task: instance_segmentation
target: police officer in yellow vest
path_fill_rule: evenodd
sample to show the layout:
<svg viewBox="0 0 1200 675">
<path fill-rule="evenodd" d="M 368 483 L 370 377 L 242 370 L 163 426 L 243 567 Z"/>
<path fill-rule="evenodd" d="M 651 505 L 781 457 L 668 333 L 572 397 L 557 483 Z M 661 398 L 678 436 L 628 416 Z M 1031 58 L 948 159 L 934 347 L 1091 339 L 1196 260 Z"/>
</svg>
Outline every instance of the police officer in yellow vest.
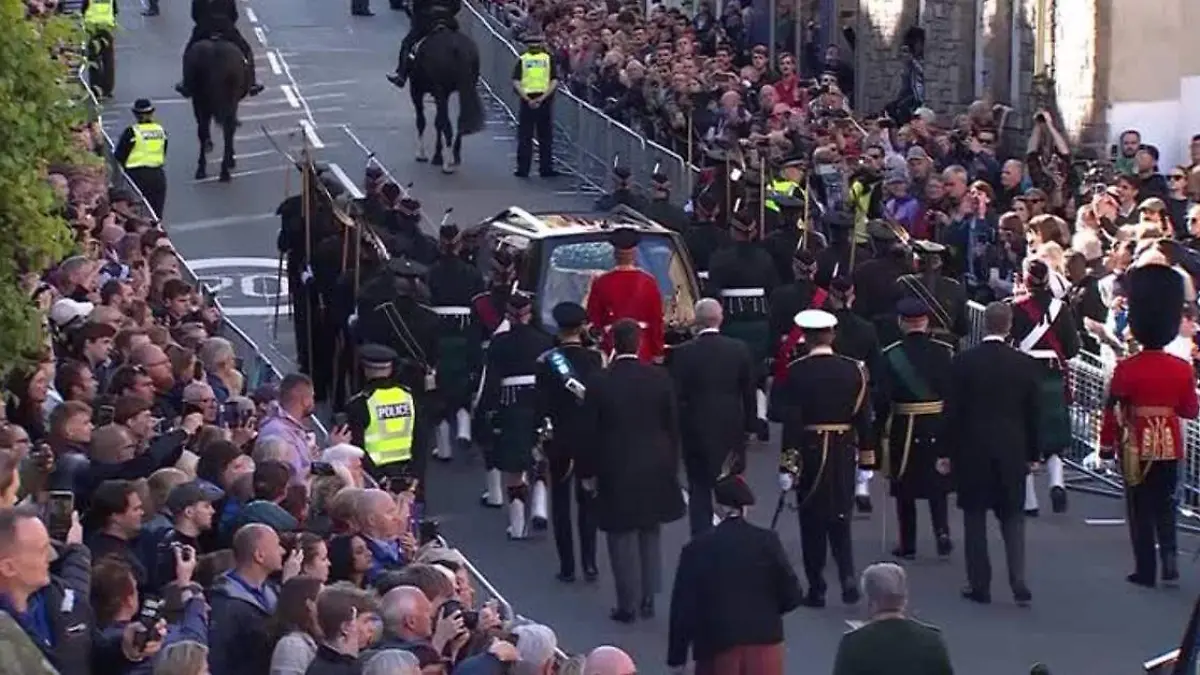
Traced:
<svg viewBox="0 0 1200 675">
<path fill-rule="evenodd" d="M 82 9 L 83 22 L 88 35 L 88 83 L 97 97 L 102 100 L 112 98 L 115 84 L 115 67 L 113 35 L 117 26 L 116 18 L 117 12 L 116 0 L 83 0 Z"/>
<path fill-rule="evenodd" d="M 780 205 L 770 197 L 777 196 L 798 198 L 802 203 L 805 198 L 803 187 L 803 168 L 807 160 L 803 159 L 798 158 L 785 161 L 780 168 L 780 177 L 772 181 L 767 187 L 767 200 L 764 205 L 766 209 L 779 214 L 781 209 Z"/>
<path fill-rule="evenodd" d="M 141 98 L 135 101 L 132 111 L 136 121 L 124 131 L 118 140 L 114 154 L 115 158 L 141 192 L 158 217 L 162 218 L 167 188 L 164 168 L 168 140 L 163 126 L 153 119 L 155 108 L 149 99 Z"/>
<path fill-rule="evenodd" d="M 531 167 L 533 144 L 535 132 L 539 146 L 539 172 L 542 177 L 552 177 L 557 175 L 553 167 L 552 149 L 553 135 L 553 116 L 552 111 L 553 95 L 558 85 L 557 69 L 552 56 L 545 49 L 541 35 L 530 34 L 525 37 L 526 50 L 515 64 L 512 73 L 513 86 L 521 100 L 518 117 L 517 144 L 517 167 L 514 175 L 524 178 L 528 176 Z"/>
<path fill-rule="evenodd" d="M 362 389 L 345 404 L 346 422 L 351 434 L 351 442 L 365 450 L 365 469 L 381 484 L 385 478 L 391 481 L 417 481 L 417 495 L 423 496 L 424 470 L 423 461 L 413 461 L 422 454 L 413 452 L 413 444 L 416 416 L 416 404 L 411 392 L 399 384 L 394 373 L 398 355 L 392 348 L 377 344 L 364 344 L 358 350 L 365 382 Z"/>
</svg>

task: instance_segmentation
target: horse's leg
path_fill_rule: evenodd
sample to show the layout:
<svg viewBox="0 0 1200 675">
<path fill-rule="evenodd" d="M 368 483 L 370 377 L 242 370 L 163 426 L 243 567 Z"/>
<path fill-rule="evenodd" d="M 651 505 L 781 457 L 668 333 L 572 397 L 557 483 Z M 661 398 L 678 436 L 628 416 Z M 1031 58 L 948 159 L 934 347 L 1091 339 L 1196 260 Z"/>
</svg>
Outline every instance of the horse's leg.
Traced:
<svg viewBox="0 0 1200 675">
<path fill-rule="evenodd" d="M 231 179 L 231 170 L 235 165 L 234 139 L 237 127 L 236 107 L 235 109 L 222 118 L 223 144 L 223 157 L 220 172 L 220 182 L 229 182 Z"/>
<path fill-rule="evenodd" d="M 436 150 L 433 162 L 440 164 L 444 173 L 453 173 L 455 169 L 452 155 L 448 158 L 443 155 L 443 149 L 452 150 L 453 136 L 453 130 L 449 114 L 449 95 L 444 95 L 437 98 L 437 107 L 435 119 L 435 127 L 437 134 L 437 141 Z"/>
<path fill-rule="evenodd" d="M 410 78 L 409 86 L 410 94 L 414 109 L 416 128 L 416 161 L 421 162 L 425 162 L 429 160 L 426 152 L 424 141 L 424 135 L 426 124 L 426 120 L 424 108 L 424 92 L 420 91 L 415 82 Z"/>
<path fill-rule="evenodd" d="M 207 111 L 203 110 L 198 103 L 193 102 L 194 114 L 197 126 L 197 134 L 199 149 L 199 153 L 195 175 L 196 180 L 206 179 L 207 173 L 206 167 L 208 150 L 211 148 L 210 125 L 210 117 Z"/>
</svg>

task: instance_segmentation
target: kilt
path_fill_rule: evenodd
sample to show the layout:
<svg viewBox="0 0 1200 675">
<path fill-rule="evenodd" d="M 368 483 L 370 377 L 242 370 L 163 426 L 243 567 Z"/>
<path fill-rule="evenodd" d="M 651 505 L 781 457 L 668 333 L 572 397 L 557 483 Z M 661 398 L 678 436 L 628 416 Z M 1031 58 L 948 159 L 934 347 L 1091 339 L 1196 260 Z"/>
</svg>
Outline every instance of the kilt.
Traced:
<svg viewBox="0 0 1200 675">
<path fill-rule="evenodd" d="M 444 400 L 447 414 L 453 415 L 456 410 L 469 407 L 473 394 L 471 383 L 472 375 L 469 363 L 469 342 L 465 335 L 455 334 L 439 338 L 439 357 L 437 366 L 438 390 Z"/>
<path fill-rule="evenodd" d="M 519 473 L 529 470 L 533 465 L 532 451 L 537 441 L 537 430 L 539 423 L 536 412 L 531 406 L 511 405 L 502 408 L 496 412 L 492 420 L 495 434 L 491 448 L 491 464 L 502 472 L 511 473 Z"/>
<path fill-rule="evenodd" d="M 1062 453 L 1072 445 L 1073 438 L 1066 392 L 1065 374 L 1060 370 L 1052 369 L 1045 373 L 1039 386 L 1040 403 L 1039 410 L 1039 443 L 1043 458 Z"/>
</svg>

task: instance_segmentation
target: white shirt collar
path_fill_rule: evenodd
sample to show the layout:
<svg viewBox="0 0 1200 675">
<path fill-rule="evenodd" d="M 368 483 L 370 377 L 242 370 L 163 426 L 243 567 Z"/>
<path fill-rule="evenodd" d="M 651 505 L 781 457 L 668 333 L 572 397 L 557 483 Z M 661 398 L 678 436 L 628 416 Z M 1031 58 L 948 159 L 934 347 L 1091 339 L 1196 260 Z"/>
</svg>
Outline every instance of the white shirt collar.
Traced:
<svg viewBox="0 0 1200 675">
<path fill-rule="evenodd" d="M 614 357 L 613 361 L 627 359 L 631 359 L 635 360 L 639 358 L 637 354 L 619 354 Z"/>
<path fill-rule="evenodd" d="M 991 342 L 1006 343 L 1007 339 L 1005 336 L 995 335 L 988 335 L 982 338 L 981 342 Z"/>
<path fill-rule="evenodd" d="M 697 332 L 696 336 L 700 335 L 712 333 L 719 333 L 721 329 L 717 328 L 704 328 Z"/>
<path fill-rule="evenodd" d="M 1192 344 L 1191 340 L 1181 335 L 1177 335 L 1176 338 L 1166 345 L 1162 350 L 1187 362 L 1191 364 L 1192 360 L 1191 352 Z"/>
<path fill-rule="evenodd" d="M 811 348 L 809 352 L 810 355 L 830 355 L 834 354 L 834 350 L 831 346 L 823 345 L 819 345 Z"/>
</svg>

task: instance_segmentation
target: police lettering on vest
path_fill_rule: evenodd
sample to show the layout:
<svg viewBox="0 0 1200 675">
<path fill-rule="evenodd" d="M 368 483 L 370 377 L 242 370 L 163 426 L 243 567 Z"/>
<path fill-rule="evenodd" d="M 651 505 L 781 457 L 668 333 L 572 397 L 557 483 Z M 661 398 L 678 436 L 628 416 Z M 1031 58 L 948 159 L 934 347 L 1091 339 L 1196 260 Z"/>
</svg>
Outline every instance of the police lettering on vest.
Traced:
<svg viewBox="0 0 1200 675">
<path fill-rule="evenodd" d="M 83 18 L 85 26 L 89 29 L 110 31 L 115 28 L 116 24 L 115 10 L 113 0 L 91 0 Z"/>
<path fill-rule="evenodd" d="M 142 168 L 161 168 L 165 163 L 166 135 L 162 126 L 154 122 L 134 124 L 132 128 L 133 136 L 133 146 L 125 165 L 127 169 Z"/>
<path fill-rule="evenodd" d="M 412 445 L 415 417 L 414 401 L 411 393 L 400 386 L 373 391 L 366 403 L 369 416 L 369 424 L 364 434 L 364 451 L 376 467 L 408 461 L 412 458 Z"/>
<path fill-rule="evenodd" d="M 536 95 L 544 93 L 549 90 L 551 78 L 550 74 L 551 60 L 549 55 L 544 53 L 528 53 L 521 56 L 522 73 L 520 82 L 523 93 Z"/>
</svg>

